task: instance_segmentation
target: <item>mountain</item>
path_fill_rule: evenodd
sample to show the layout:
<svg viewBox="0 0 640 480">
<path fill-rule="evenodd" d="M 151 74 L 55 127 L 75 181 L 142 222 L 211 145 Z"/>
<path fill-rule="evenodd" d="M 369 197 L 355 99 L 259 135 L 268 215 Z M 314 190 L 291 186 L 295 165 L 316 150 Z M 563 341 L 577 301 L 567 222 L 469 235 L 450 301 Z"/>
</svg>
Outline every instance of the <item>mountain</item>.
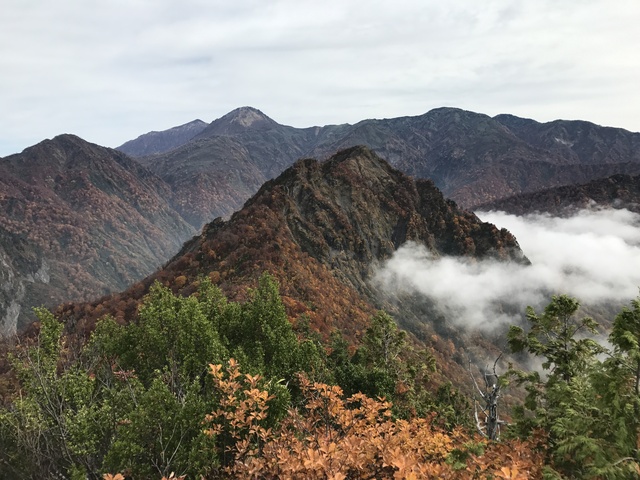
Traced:
<svg viewBox="0 0 640 480">
<path fill-rule="evenodd" d="M 140 163 L 163 179 L 172 188 L 175 207 L 185 219 L 198 229 L 216 217 L 228 216 L 239 208 L 267 179 L 251 160 L 250 154 L 242 144 L 232 137 L 221 136 L 208 139 L 193 141 L 167 153 L 152 157 L 146 157 L 138 159 Z"/>
<path fill-rule="evenodd" d="M 0 160 L 0 257 L 3 267 L 0 273 L 3 293 L 0 297 L 0 329 L 4 334 L 13 333 L 34 319 L 30 307 L 44 305 L 50 307 L 64 301 L 79 301 L 121 290 L 148 274 L 178 250 L 182 243 L 195 232 L 171 206 L 172 192 L 162 180 L 122 153 L 92 144 L 72 135 L 61 135 Z"/>
<path fill-rule="evenodd" d="M 162 131 L 154 131 L 141 135 L 135 139 L 126 142 L 116 149 L 132 156 L 142 156 L 166 152 L 176 148 L 186 143 L 206 128 L 208 124 L 198 119 L 185 124 Z"/>
<path fill-rule="evenodd" d="M 611 164 L 631 162 L 636 163 L 640 162 L 640 134 L 618 128 L 604 127 L 585 121 L 572 121 L 558 120 L 546 123 L 539 123 L 529 119 L 502 114 L 494 118 L 516 135 L 533 146 L 552 152 L 556 158 L 565 158 L 567 163 L 592 164 Z"/>
<path fill-rule="evenodd" d="M 214 121 L 191 141 L 171 151 L 161 154 L 136 159 L 164 180 L 173 188 L 176 199 L 176 207 L 187 220 L 198 229 L 218 216 L 227 217 L 242 206 L 245 201 L 267 180 L 275 177 L 300 158 L 304 156 L 314 142 L 327 138 L 340 127 L 332 126 L 315 129 L 299 129 L 279 124 L 256 109 L 249 107 L 241 107 Z"/>
<path fill-rule="evenodd" d="M 638 155 L 599 156 L 594 154 L 592 162 L 584 162 L 567 156 L 556 149 L 544 148 L 541 141 L 535 141 L 541 134 L 541 124 L 531 121 L 529 131 L 525 126 L 514 132 L 509 125 L 488 116 L 453 108 L 438 108 L 420 116 L 381 120 L 367 120 L 355 125 L 358 140 L 367 139 L 366 143 L 403 172 L 422 178 L 430 178 L 448 196 L 466 208 L 485 202 L 523 192 L 533 191 L 554 186 L 584 182 L 618 173 L 640 173 Z M 621 129 L 609 129 L 593 125 L 593 136 L 608 137 L 613 130 L 631 145 L 636 145 L 640 136 Z M 590 151 L 595 143 L 584 136 L 576 136 L 571 149 Z M 575 122 L 560 122 L 567 130 L 576 130 Z M 340 145 L 344 145 L 351 140 L 342 140 Z"/>
<path fill-rule="evenodd" d="M 584 208 L 625 208 L 640 214 L 640 176 L 620 175 L 615 175 L 607 178 L 594 180 L 583 185 L 568 185 L 510 197 L 478 206 L 478 210 L 498 210 L 513 214 L 520 215 L 537 212 L 551 214 L 555 216 L 567 215 Z"/>
<path fill-rule="evenodd" d="M 196 228 L 218 216 L 227 216 L 238 208 L 267 180 L 275 177 L 299 158 L 310 157 L 325 159 L 342 149 L 358 145 L 366 145 L 403 172 L 421 178 L 430 178 L 444 194 L 466 208 L 518 194 L 563 185 L 579 184 L 617 174 L 640 174 L 640 134 L 579 121 L 559 121 L 542 123 L 509 115 L 489 116 L 453 108 L 438 108 L 419 116 L 364 120 L 353 125 L 333 125 L 301 129 L 279 124 L 257 109 L 243 106 L 214 121 L 191 140 L 170 152 L 139 158 L 142 163 L 173 187 L 183 213 Z"/>
<path fill-rule="evenodd" d="M 264 184 L 242 209 L 226 220 L 219 218 L 205 226 L 202 233 L 186 243 L 178 254 L 160 270 L 123 292 L 87 304 L 64 305 L 58 311 L 69 327 L 80 332 L 90 330 L 96 319 L 108 312 L 124 323 L 135 317 L 138 304 L 155 280 L 184 295 L 193 294 L 203 276 L 207 276 L 233 300 L 242 299 L 264 271 L 268 271 L 278 279 L 289 317 L 295 323 L 307 317 L 312 327 L 326 335 L 336 328 L 357 339 L 377 307 L 390 307 L 398 321 L 438 351 L 444 365 L 454 365 L 450 358 L 452 345 L 441 338 L 451 339 L 458 345 L 473 348 L 483 345 L 490 349 L 489 341 L 476 338 L 471 343 L 457 327 L 427 313 L 428 307 L 416 299 L 391 304 L 373 278 L 380 265 L 402 245 L 409 241 L 424 245 L 436 256 L 449 255 L 477 258 L 490 257 L 506 261 L 527 262 L 515 239 L 508 231 L 480 221 L 474 214 L 459 209 L 454 202 L 447 200 L 431 181 L 411 178 L 395 169 L 366 147 L 354 147 L 338 153 L 325 162 L 308 159 L 298 161 L 278 177 Z M 464 368 L 457 365 L 457 376 L 466 375 Z"/>
<path fill-rule="evenodd" d="M 258 131 L 268 131 L 278 128 L 280 125 L 259 110 L 252 107 L 244 107 L 235 109 L 222 117 L 214 121 L 196 135 L 200 138 L 207 138 L 217 135 L 232 135 L 245 133 L 247 130 Z"/>
<path fill-rule="evenodd" d="M 614 175 L 640 175 L 640 134 L 579 121 L 558 121 L 543 123 L 507 115 L 493 117 L 452 108 L 435 109 L 422 115 L 301 129 L 280 124 L 255 108 L 241 107 L 208 124 L 197 121 L 163 132 L 153 132 L 121 147 L 133 154 L 154 151 L 161 152 L 136 158 L 135 162 L 123 154 L 88 143 L 66 134 L 0 160 L 0 192 L 2 256 L 7 267 L 0 274 L 6 295 L 1 299 L 0 318 L 7 331 L 25 323 L 30 305 L 52 305 L 63 300 L 80 300 L 122 289 L 156 269 L 192 234 L 216 217 L 230 218 L 267 181 L 274 178 L 302 157 L 329 158 L 337 151 L 363 143 L 400 170 L 416 177 L 430 179 L 443 193 L 465 208 L 477 208 L 504 198 L 565 185 L 582 185 Z M 603 187 L 598 201 L 605 202 L 604 195 L 619 195 Z M 519 208 L 551 208 L 526 203 L 523 199 Z M 570 190 L 562 190 L 554 195 L 571 198 Z M 583 200 L 594 195 L 582 192 Z"/>
</svg>

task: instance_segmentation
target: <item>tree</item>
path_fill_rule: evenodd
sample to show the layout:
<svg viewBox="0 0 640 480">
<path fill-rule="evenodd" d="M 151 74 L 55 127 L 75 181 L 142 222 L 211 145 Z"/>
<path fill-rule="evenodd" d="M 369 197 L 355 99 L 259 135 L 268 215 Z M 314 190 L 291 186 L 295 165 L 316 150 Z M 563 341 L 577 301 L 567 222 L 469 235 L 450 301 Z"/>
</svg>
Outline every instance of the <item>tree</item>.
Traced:
<svg viewBox="0 0 640 480">
<path fill-rule="evenodd" d="M 218 322 L 217 311 L 210 304 L 216 300 L 209 300 L 203 296 L 182 297 L 174 294 L 167 288 L 156 282 L 151 288 L 139 310 L 137 321 L 132 323 L 124 330 L 116 352 L 121 360 L 121 367 L 125 370 L 135 369 L 137 377 L 148 387 L 160 371 L 167 375 L 173 391 L 179 394 L 183 388 L 194 380 L 205 376 L 207 362 L 220 361 L 226 357 L 226 350 L 221 341 L 216 327 Z M 206 291 L 215 295 L 215 291 L 210 289 Z"/>
<path fill-rule="evenodd" d="M 11 409 L 1 413 L 3 430 L 10 435 L 24 455 L 8 463 L 24 478 L 48 478 L 64 476 L 96 478 L 109 445 L 108 439 L 113 435 L 116 426 L 110 413 L 113 407 L 113 399 L 102 383 L 96 382 L 81 362 L 72 360 L 78 354 L 67 349 L 62 335 L 63 325 L 46 309 L 35 309 L 40 322 L 40 331 L 34 345 L 19 349 L 13 363 L 21 385 L 21 395 L 13 404 Z"/>
<path fill-rule="evenodd" d="M 221 315 L 219 325 L 220 336 L 231 355 L 235 358 L 249 371 L 256 373 L 262 373 L 267 377 L 274 377 L 290 379 L 299 367 L 299 344 L 291 324 L 287 317 L 285 308 L 281 300 L 277 282 L 273 277 L 266 273 L 259 280 L 258 288 L 249 292 L 248 301 L 241 305 L 229 303 Z"/>
<path fill-rule="evenodd" d="M 480 407 L 485 418 L 481 419 L 478 410 L 478 402 L 475 398 L 474 405 L 474 416 L 476 424 L 476 430 L 483 436 L 491 440 L 498 440 L 500 433 L 500 426 L 505 423 L 499 418 L 498 409 L 498 402 L 502 385 L 504 379 L 499 376 L 496 372 L 496 366 L 502 355 L 500 355 L 494 363 L 492 372 L 484 372 L 484 389 L 481 389 L 471 371 L 471 362 L 469 362 L 469 373 L 474 384 L 475 389 L 477 393 L 481 398 L 484 405 Z"/>
<path fill-rule="evenodd" d="M 607 414 L 606 423 L 609 428 L 602 429 L 602 436 L 611 444 L 616 446 L 615 455 L 619 456 L 618 465 L 625 462 L 632 468 L 640 463 L 640 455 L 638 451 L 638 442 L 640 438 L 640 297 L 631 301 L 631 308 L 625 306 L 615 319 L 609 337 L 609 341 L 613 347 L 613 352 L 603 363 L 598 371 L 594 373 L 593 379 L 600 403 L 607 406 Z"/>
<path fill-rule="evenodd" d="M 547 378 L 543 379 L 539 372 L 512 371 L 519 383 L 523 383 L 528 393 L 524 405 L 514 409 L 515 431 L 522 435 L 529 435 L 538 427 L 548 433 L 550 464 L 556 471 L 573 478 L 636 478 L 640 472 L 635 457 L 637 438 L 636 422 L 633 418 L 633 401 L 628 394 L 635 379 L 635 364 L 625 354 L 633 351 L 634 335 L 637 339 L 636 316 L 627 310 L 617 317 L 610 340 L 616 347 L 615 354 L 602 363 L 597 356 L 607 351 L 591 338 L 581 337 L 577 333 L 595 333 L 597 324 L 589 318 L 576 319 L 575 314 L 579 305 L 576 300 L 565 296 L 554 296 L 542 315 L 538 316 L 530 307 L 527 311 L 527 318 L 532 326 L 526 335 L 521 327 L 512 326 L 509 332 L 509 343 L 514 352 L 526 351 L 542 358 L 542 368 L 549 371 Z M 627 363 L 626 375 L 620 366 Z"/>
<path fill-rule="evenodd" d="M 529 332 L 525 335 L 524 330 L 518 326 L 511 326 L 508 335 L 508 341 L 512 352 L 517 353 L 524 351 L 539 357 L 543 357 L 542 369 L 550 370 L 549 378 L 558 381 L 569 382 L 576 373 L 582 371 L 586 364 L 590 362 L 594 355 L 603 351 L 602 347 L 592 339 L 586 338 L 579 338 L 578 333 L 582 331 L 589 333 L 596 333 L 597 323 L 587 316 L 577 321 L 574 316 L 580 306 L 578 301 L 566 295 L 552 296 L 552 301 L 546 306 L 542 315 L 538 315 L 532 307 L 527 307 L 526 317 L 530 325 Z"/>
</svg>

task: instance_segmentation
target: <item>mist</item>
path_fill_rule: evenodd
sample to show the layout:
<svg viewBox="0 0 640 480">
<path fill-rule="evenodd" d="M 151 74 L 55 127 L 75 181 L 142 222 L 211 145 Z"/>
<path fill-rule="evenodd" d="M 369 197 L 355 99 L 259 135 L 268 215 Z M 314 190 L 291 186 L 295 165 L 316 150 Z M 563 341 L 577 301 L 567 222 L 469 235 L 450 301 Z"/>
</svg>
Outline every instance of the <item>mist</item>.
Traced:
<svg viewBox="0 0 640 480">
<path fill-rule="evenodd" d="M 637 296 L 640 283 L 640 215 L 624 209 L 590 209 L 580 211 L 570 217 L 554 217 L 543 214 L 517 216 L 499 212 L 475 212 L 481 219 L 513 233 L 531 264 L 527 266 L 509 262 L 468 259 L 457 257 L 434 257 L 424 246 L 413 243 L 404 244 L 382 267 L 375 276 L 375 281 L 386 290 L 417 292 L 431 300 L 448 320 L 463 326 L 487 330 L 519 321 L 528 305 L 541 311 L 554 294 L 567 294 L 578 299 L 584 305 L 594 305 L 606 303 L 625 304 Z"/>
</svg>

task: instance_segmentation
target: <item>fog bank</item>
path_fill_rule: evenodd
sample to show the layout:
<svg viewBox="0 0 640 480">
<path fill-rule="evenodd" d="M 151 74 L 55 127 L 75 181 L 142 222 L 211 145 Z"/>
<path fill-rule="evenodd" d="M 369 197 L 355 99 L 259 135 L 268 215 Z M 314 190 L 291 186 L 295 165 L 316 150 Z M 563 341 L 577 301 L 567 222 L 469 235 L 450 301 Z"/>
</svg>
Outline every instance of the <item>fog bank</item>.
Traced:
<svg viewBox="0 0 640 480">
<path fill-rule="evenodd" d="M 503 212 L 475 212 L 481 219 L 513 232 L 532 265 L 526 266 L 489 260 L 479 261 L 455 257 L 436 258 L 423 246 L 411 243 L 402 246 L 378 272 L 374 280 L 386 290 L 418 292 L 433 301 L 450 321 L 481 329 L 491 329 L 501 324 L 512 323 L 521 317 L 528 304 L 540 310 L 548 303 L 552 294 L 567 294 L 577 298 L 583 304 L 596 304 L 608 302 L 626 303 L 637 296 L 640 283 L 640 215 L 626 210 L 583 210 L 568 218 L 563 218 L 540 214 L 521 216 L 510 215 Z"/>
</svg>

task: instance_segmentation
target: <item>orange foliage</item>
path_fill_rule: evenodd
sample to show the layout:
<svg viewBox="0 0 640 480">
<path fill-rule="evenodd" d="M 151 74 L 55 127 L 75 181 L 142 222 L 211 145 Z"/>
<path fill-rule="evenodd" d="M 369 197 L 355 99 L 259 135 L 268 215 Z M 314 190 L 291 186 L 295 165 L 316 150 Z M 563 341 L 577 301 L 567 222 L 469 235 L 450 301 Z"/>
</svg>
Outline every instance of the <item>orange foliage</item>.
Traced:
<svg viewBox="0 0 640 480">
<path fill-rule="evenodd" d="M 216 271 L 211 271 L 209 274 L 209 278 L 213 284 L 218 284 L 220 280 L 221 276 L 220 277 L 220 272 Z"/>
<path fill-rule="evenodd" d="M 290 479 L 355 479 L 370 478 L 393 479 L 472 479 L 479 478 L 516 479 L 541 478 L 542 454 L 525 442 L 493 443 L 471 438 L 462 431 L 447 432 L 435 425 L 433 418 L 395 419 L 391 418 L 391 404 L 383 399 L 372 399 L 360 393 L 345 399 L 340 387 L 310 382 L 303 376 L 298 377 L 305 401 L 303 410 L 291 410 L 280 426 L 274 430 L 264 427 L 271 395 L 257 387 L 260 377 L 241 374 L 237 363 L 231 359 L 226 370 L 220 365 L 210 365 L 214 381 L 222 397 L 219 408 L 206 417 L 207 433 L 227 440 L 219 449 L 219 456 L 225 460 L 223 474 L 229 478 Z M 455 452 L 463 452 L 466 464 L 447 461 Z M 468 451 L 468 444 L 485 451 L 483 455 L 474 455 Z"/>
</svg>

